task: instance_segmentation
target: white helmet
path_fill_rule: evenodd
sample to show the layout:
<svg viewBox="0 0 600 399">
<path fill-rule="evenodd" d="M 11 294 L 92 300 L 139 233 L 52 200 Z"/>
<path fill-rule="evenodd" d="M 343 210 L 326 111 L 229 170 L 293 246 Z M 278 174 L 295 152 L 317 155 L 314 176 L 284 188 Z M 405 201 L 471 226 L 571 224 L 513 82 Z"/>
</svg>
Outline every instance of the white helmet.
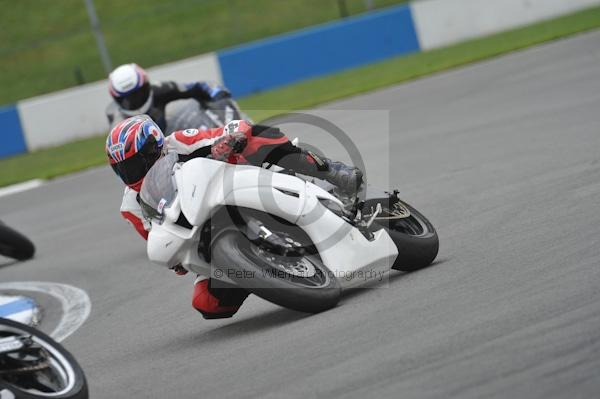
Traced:
<svg viewBox="0 0 600 399">
<path fill-rule="evenodd" d="M 126 115 L 130 116 L 147 113 L 152 104 L 152 90 L 146 73 L 141 67 L 134 63 L 122 65 L 116 68 L 109 76 L 109 92 L 114 99 L 120 106 L 122 112 Z"/>
</svg>

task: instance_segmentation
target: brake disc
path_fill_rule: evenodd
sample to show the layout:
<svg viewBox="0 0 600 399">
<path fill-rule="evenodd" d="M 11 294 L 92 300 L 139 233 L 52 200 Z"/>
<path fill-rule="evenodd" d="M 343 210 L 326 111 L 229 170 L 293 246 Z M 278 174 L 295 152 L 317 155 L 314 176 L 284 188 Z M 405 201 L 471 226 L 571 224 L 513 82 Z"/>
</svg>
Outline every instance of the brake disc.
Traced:
<svg viewBox="0 0 600 399">
<path fill-rule="evenodd" d="M 268 262 L 270 266 L 293 276 L 305 278 L 311 277 L 316 274 L 316 270 L 313 264 L 304 257 L 292 258 L 282 256 L 271 253 L 257 246 L 257 254 Z"/>
<path fill-rule="evenodd" d="M 403 204 L 398 201 L 393 204 L 392 209 L 387 210 L 380 216 L 376 217 L 376 220 L 381 220 L 402 219 L 407 218 L 411 216 L 410 210 Z M 384 214 L 387 213 L 387 215 Z"/>
</svg>

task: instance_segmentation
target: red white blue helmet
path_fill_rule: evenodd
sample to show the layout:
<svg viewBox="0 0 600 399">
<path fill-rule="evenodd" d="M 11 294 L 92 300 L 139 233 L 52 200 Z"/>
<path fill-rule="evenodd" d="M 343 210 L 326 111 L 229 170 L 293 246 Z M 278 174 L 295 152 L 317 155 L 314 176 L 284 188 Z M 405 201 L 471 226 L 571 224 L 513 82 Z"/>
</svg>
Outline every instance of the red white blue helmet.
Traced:
<svg viewBox="0 0 600 399">
<path fill-rule="evenodd" d="M 121 65 L 109 74 L 109 91 L 114 100 L 118 103 L 123 113 L 130 116 L 147 113 L 152 103 L 152 91 L 147 74 L 141 67 L 134 63 Z"/>
<path fill-rule="evenodd" d="M 164 142 L 164 136 L 161 130 L 153 120 L 146 115 L 138 115 L 127 119 L 119 123 L 112 129 L 107 138 L 105 149 L 110 165 L 123 182 L 134 190 L 139 191 L 144 178 L 148 171 L 161 156 Z"/>
</svg>

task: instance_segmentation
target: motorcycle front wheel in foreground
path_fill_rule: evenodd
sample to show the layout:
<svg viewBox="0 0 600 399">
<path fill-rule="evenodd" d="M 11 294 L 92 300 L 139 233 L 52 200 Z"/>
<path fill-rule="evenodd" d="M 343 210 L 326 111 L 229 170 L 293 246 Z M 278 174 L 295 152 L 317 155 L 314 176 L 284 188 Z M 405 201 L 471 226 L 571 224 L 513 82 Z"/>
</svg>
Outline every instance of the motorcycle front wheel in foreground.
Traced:
<svg viewBox="0 0 600 399">
<path fill-rule="evenodd" d="M 23 347 L 13 352 L 4 351 L 0 356 L 0 398 L 31 399 L 53 398 L 60 399 L 88 399 L 87 383 L 83 371 L 71 354 L 53 339 L 40 331 L 26 325 L 6 319 L 0 318 L 0 341 L 8 342 L 13 338 L 23 343 Z"/>
<path fill-rule="evenodd" d="M 33 257 L 35 250 L 34 244 L 26 237 L 13 229 L 1 223 L 0 224 L 0 255 L 5 256 L 19 260 L 26 260 Z"/>
<path fill-rule="evenodd" d="M 213 271 L 226 275 L 241 287 L 268 301 L 287 308 L 308 313 L 316 313 L 335 307 L 341 297 L 341 287 L 331 271 L 323 264 L 317 256 L 309 254 L 292 256 L 285 256 L 274 253 L 249 240 L 241 232 L 233 231 L 224 233 L 213 245 L 212 252 L 212 262 Z"/>
</svg>

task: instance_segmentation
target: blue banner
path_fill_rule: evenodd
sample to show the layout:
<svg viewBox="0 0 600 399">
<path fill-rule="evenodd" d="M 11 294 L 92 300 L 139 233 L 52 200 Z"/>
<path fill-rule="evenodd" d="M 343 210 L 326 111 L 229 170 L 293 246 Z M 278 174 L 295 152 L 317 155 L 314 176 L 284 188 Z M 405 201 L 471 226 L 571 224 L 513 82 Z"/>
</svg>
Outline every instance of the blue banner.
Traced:
<svg viewBox="0 0 600 399">
<path fill-rule="evenodd" d="M 0 107 L 0 130 L 3 140 L 3 144 L 0 148 L 0 158 L 27 152 L 27 148 L 24 137 L 18 112 L 16 106 L 9 106 L 5 107 Z"/>
<path fill-rule="evenodd" d="M 315 77 L 409 53 L 419 51 L 419 45 L 410 7 L 406 4 L 384 10 L 372 12 L 363 15 L 278 36 L 219 52 L 218 56 L 224 83 L 236 96 L 244 96 L 306 79 Z"/>
</svg>

